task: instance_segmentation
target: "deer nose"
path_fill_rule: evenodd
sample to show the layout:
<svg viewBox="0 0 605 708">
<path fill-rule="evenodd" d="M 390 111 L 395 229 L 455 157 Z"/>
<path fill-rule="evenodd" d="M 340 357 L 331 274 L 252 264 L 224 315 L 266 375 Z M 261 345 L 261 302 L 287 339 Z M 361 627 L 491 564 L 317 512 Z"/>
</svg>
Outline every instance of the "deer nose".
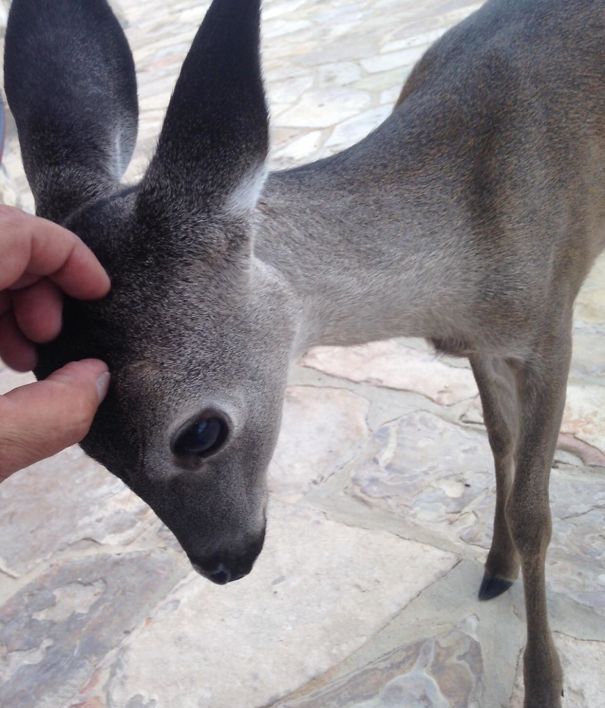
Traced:
<svg viewBox="0 0 605 708">
<path fill-rule="evenodd" d="M 199 561 L 194 561 L 192 564 L 194 568 L 199 574 L 217 584 L 222 585 L 241 578 L 245 576 L 249 571 L 235 571 L 231 568 L 222 562 L 214 563 L 211 565 L 204 565 Z M 207 564 L 207 561 L 202 562 Z"/>
<path fill-rule="evenodd" d="M 238 580 L 249 574 L 263 546 L 264 532 L 259 539 L 250 544 L 240 553 L 220 553 L 207 557 L 200 557 L 190 556 L 193 567 L 199 574 L 217 584 L 221 585 Z"/>
</svg>

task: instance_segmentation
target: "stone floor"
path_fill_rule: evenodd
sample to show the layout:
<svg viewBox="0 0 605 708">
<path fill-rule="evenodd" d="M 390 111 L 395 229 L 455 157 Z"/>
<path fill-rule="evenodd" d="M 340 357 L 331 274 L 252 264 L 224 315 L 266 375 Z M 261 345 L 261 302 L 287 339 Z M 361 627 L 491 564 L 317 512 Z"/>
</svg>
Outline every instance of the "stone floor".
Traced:
<svg viewBox="0 0 605 708">
<path fill-rule="evenodd" d="M 14 476 L 0 487 L 0 705 L 7 708 L 45 707 L 194 708 L 434 706 L 520 706 L 519 660 L 525 633 L 521 583 L 496 601 L 479 604 L 475 598 L 488 545 L 494 504 L 492 466 L 475 385 L 468 367 L 462 360 L 436 359 L 421 341 L 391 341 L 350 349 L 313 350 L 295 372 L 287 397 L 282 435 L 271 469 L 272 500 L 267 546 L 250 577 L 226 587 L 213 586 L 194 574 L 171 536 L 145 505 L 120 483 L 74 448 Z M 442 32 L 479 5 L 460 0 L 264 0 L 264 64 L 273 117 L 273 165 L 281 167 L 329 154 L 359 139 L 387 115 L 412 64 Z M 575 351 L 564 422 L 552 480 L 554 534 L 548 558 L 548 590 L 552 623 L 566 673 L 566 708 L 605 705 L 605 261 L 602 257 L 583 289 L 576 308 Z M 140 174 L 152 150 L 174 79 L 207 3 L 196 0 L 112 0 L 133 47 L 139 73 L 142 120 L 139 146 L 129 176 Z M 4 201 L 32 208 L 11 125 L 0 186 Z M 1 391 L 28 379 L 2 369 Z"/>
</svg>

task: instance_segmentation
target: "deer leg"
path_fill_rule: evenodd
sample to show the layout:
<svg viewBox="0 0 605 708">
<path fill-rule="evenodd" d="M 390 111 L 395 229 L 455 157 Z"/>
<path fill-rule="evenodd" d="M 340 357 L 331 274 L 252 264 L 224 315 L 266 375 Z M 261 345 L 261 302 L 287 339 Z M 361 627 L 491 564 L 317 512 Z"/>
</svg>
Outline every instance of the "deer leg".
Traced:
<svg viewBox="0 0 605 708">
<path fill-rule="evenodd" d="M 552 638 L 548 622 L 545 583 L 545 557 L 551 534 L 551 517 L 549 505 L 549 477 L 563 411 L 571 350 L 571 335 L 567 333 L 562 336 L 552 337 L 532 359 L 522 362 L 516 370 L 520 417 L 519 438 L 516 453 L 516 471 L 512 489 L 506 505 L 506 514 L 513 539 L 521 560 L 526 605 L 527 641 L 524 657 L 525 708 L 558 708 L 562 692 L 562 669 Z"/>
<path fill-rule="evenodd" d="M 510 587 L 519 574 L 519 558 L 511 534 L 505 512 L 505 508 L 512 486 L 514 474 L 514 456 L 518 430 L 518 405 L 515 374 L 509 363 L 505 359 L 472 354 L 470 361 L 479 390 L 482 404 L 484 420 L 487 429 L 490 446 L 494 457 L 496 482 L 496 504 L 492 542 L 485 566 L 485 572 L 478 594 L 480 600 L 487 600 L 498 596 Z"/>
</svg>

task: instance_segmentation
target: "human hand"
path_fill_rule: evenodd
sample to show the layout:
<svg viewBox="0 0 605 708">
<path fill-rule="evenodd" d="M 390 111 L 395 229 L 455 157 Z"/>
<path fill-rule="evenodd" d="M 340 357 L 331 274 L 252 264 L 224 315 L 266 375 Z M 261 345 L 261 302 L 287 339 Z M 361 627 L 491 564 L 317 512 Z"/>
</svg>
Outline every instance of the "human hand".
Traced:
<svg viewBox="0 0 605 708">
<path fill-rule="evenodd" d="M 93 254 L 73 233 L 47 220 L 26 214 L 14 208 L 0 205 L 0 356 L 8 366 L 19 371 L 30 371 L 36 364 L 35 344 L 50 341 L 60 333 L 62 316 L 62 293 L 84 300 L 102 298 L 110 288 L 109 278 Z M 43 381 L 19 387 L 0 397 L 0 482 L 15 471 L 79 441 L 86 435 L 99 405 L 105 396 L 109 383 L 109 371 L 102 361 L 89 359 L 68 364 Z"/>
</svg>

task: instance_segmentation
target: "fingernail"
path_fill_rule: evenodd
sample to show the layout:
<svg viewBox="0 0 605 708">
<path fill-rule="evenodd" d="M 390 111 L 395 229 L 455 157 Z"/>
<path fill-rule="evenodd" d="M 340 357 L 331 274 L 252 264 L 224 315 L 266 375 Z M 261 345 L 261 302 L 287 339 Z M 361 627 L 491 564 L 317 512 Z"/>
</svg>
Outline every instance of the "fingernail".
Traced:
<svg viewBox="0 0 605 708">
<path fill-rule="evenodd" d="M 106 396 L 109 387 L 110 379 L 110 374 L 108 371 L 104 371 L 97 379 L 96 384 L 98 394 L 99 402 L 102 402 Z"/>
</svg>

